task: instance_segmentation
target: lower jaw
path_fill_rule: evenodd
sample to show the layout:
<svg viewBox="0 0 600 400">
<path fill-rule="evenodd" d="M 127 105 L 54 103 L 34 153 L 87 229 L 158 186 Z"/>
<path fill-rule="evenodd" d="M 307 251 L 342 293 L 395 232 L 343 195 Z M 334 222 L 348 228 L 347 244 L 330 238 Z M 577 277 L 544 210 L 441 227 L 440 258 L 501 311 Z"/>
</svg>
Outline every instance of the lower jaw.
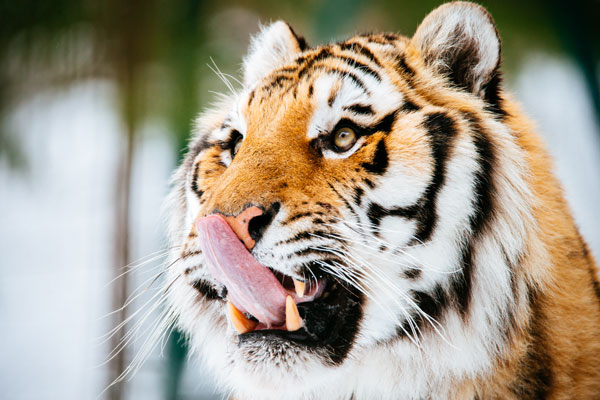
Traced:
<svg viewBox="0 0 600 400">
<path fill-rule="evenodd" d="M 252 347 L 264 348 L 265 346 L 292 345 L 326 359 L 327 364 L 336 364 L 342 361 L 354 343 L 362 315 L 361 307 L 362 303 L 362 296 L 346 288 L 339 287 L 327 297 L 308 303 L 298 304 L 298 310 L 304 322 L 303 327 L 295 331 L 288 331 L 284 329 L 259 329 L 246 333 L 238 335 L 238 345 L 245 348 Z"/>
<path fill-rule="evenodd" d="M 300 345 L 306 345 L 311 343 L 311 335 L 303 328 L 296 331 L 288 331 L 284 329 L 265 329 L 252 331 L 238 336 L 238 344 L 241 346 L 248 344 L 259 342 L 272 342 L 274 341 L 289 342 Z"/>
</svg>

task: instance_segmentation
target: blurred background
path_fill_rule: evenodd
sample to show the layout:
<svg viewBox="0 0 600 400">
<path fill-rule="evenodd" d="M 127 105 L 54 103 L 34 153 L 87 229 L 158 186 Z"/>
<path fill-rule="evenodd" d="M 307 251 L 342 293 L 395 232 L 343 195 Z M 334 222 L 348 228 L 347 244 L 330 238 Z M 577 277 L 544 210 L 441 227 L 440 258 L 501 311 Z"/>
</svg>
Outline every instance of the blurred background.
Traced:
<svg viewBox="0 0 600 400">
<path fill-rule="evenodd" d="M 260 0 L 206 2 L 191 0 L 19 0 L 0 0 L 0 387 L 3 399 L 221 399 L 225 395 L 217 390 L 201 362 L 188 355 L 182 335 L 170 331 L 152 348 L 148 339 L 161 312 L 159 271 L 163 268 L 165 241 L 160 207 L 169 186 L 169 176 L 182 157 L 194 117 L 220 93 L 228 90 L 213 69 L 239 78 L 239 68 L 251 35 L 261 23 L 284 18 L 313 45 L 347 37 L 360 31 L 392 31 L 411 36 L 421 19 L 441 1 L 367 0 L 298 1 Z M 600 83 L 600 1 L 505 0 L 480 2 L 494 15 L 503 43 L 505 83 L 538 124 L 551 150 L 577 222 L 597 258 L 600 254 Z M 138 356 L 148 354 L 146 362 L 122 383 L 109 386 Z M 120 342 L 128 344 L 123 351 L 110 353 Z M 127 297 L 132 299 L 128 308 L 119 309 Z"/>
</svg>

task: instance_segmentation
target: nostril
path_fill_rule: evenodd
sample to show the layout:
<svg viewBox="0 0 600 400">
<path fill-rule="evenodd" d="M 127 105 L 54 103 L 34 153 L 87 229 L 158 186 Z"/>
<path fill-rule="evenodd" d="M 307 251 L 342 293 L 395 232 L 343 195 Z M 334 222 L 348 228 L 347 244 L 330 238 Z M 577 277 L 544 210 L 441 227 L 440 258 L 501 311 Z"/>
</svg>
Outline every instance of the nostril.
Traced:
<svg viewBox="0 0 600 400">
<path fill-rule="evenodd" d="M 255 206 L 250 206 L 236 216 L 231 215 L 227 216 L 216 211 L 212 214 L 220 214 L 227 222 L 233 231 L 249 251 L 255 246 L 255 240 L 250 235 L 248 229 L 249 221 L 255 217 L 263 214 L 263 210 Z"/>
<path fill-rule="evenodd" d="M 262 214 L 254 217 L 249 221 L 248 226 L 248 231 L 250 236 L 253 240 L 257 242 L 263 235 L 268 226 L 271 224 L 274 218 L 280 209 L 281 205 L 279 202 L 275 202 Z"/>
</svg>

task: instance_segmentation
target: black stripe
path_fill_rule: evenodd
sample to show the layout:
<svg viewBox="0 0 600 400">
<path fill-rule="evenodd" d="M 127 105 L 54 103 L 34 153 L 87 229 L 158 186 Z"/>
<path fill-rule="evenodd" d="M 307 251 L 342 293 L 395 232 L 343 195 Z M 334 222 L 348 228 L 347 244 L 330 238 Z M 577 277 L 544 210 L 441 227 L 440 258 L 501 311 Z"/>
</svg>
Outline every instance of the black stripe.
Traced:
<svg viewBox="0 0 600 400">
<path fill-rule="evenodd" d="M 344 204 L 355 216 L 358 220 L 359 219 L 358 215 L 355 212 L 353 208 L 345 198 L 334 188 L 332 184 L 328 183 L 328 185 L 332 190 Z"/>
<path fill-rule="evenodd" d="M 395 58 L 396 65 L 399 72 L 407 75 L 411 77 L 415 76 L 415 72 L 413 68 L 406 62 L 406 59 L 404 54 L 400 53 L 401 54 L 396 54 L 394 58 Z"/>
<path fill-rule="evenodd" d="M 198 279 L 193 283 L 193 287 L 203 296 L 207 299 L 212 300 L 223 300 L 219 292 L 214 286 L 207 281 L 202 279 Z"/>
<path fill-rule="evenodd" d="M 416 217 L 419 210 L 418 206 L 404 207 L 386 208 L 381 205 L 377 203 L 371 202 L 367 208 L 367 216 L 372 227 L 375 233 L 378 234 L 377 230 L 379 227 L 383 218 L 389 216 L 406 218 L 407 219 L 412 219 Z"/>
<path fill-rule="evenodd" d="M 318 52 L 297 58 L 296 61 L 297 64 L 302 66 L 298 73 L 298 79 L 302 78 L 315 63 L 330 56 L 332 54 L 329 48 L 321 48 Z"/>
<path fill-rule="evenodd" d="M 497 115 L 502 119 L 503 119 L 507 116 L 507 112 L 503 108 L 503 99 L 501 95 L 501 90 L 502 78 L 500 70 L 500 59 L 494 70 L 493 75 L 489 81 L 483 86 L 484 95 L 484 99 L 486 103 L 485 109 Z"/>
<path fill-rule="evenodd" d="M 421 242 L 429 240 L 437 222 L 436 205 L 437 195 L 445 180 L 445 170 L 451 142 L 456 135 L 456 129 L 454 121 L 445 113 L 441 112 L 437 112 L 426 115 L 423 125 L 427 130 L 432 150 L 432 156 L 434 160 L 434 171 L 431 182 L 426 189 L 422 201 L 422 205 L 416 232 L 415 239 Z"/>
<path fill-rule="evenodd" d="M 399 39 L 399 36 L 393 33 L 385 33 L 384 32 L 383 37 L 389 41 L 395 41 Z"/>
<path fill-rule="evenodd" d="M 303 55 L 294 59 L 294 61 L 296 64 L 296 65 L 300 66 L 304 64 L 308 58 L 308 55 Z"/>
<path fill-rule="evenodd" d="M 306 211 L 308 212 L 304 212 L 293 215 L 289 217 L 289 218 L 282 222 L 282 225 L 286 225 L 296 220 L 307 217 L 311 216 L 316 213 Z"/>
<path fill-rule="evenodd" d="M 431 318 L 439 322 L 439 319 L 443 312 L 449 305 L 449 300 L 446 294 L 440 284 L 437 284 L 430 292 L 418 291 L 411 291 L 411 296 L 416 305 L 421 309 L 421 313 L 416 310 L 411 313 L 412 319 L 416 325 L 411 328 L 411 324 L 407 318 L 402 325 L 398 326 L 396 331 L 398 336 L 405 337 L 414 331 L 417 334 L 422 334 L 423 328 L 426 325 L 430 323 L 423 314 L 425 314 Z"/>
<path fill-rule="evenodd" d="M 287 75 L 279 75 L 275 77 L 269 82 L 263 86 L 263 90 L 267 90 L 267 91 L 275 87 L 283 87 L 283 82 L 286 81 L 292 81 L 296 78 L 295 77 L 291 77 Z"/>
<path fill-rule="evenodd" d="M 353 67 L 370 75 L 379 82 L 382 80 L 380 74 L 368 65 L 361 62 L 353 58 L 345 56 L 333 54 L 326 58 L 345 62 L 348 66 Z"/>
<path fill-rule="evenodd" d="M 331 49 L 326 47 L 327 48 L 323 48 L 309 60 L 309 67 L 315 63 L 319 61 L 323 60 L 335 54 L 331 53 Z"/>
<path fill-rule="evenodd" d="M 509 270 L 508 273 L 509 282 L 512 294 L 513 304 L 518 305 L 521 301 L 521 295 L 517 284 L 520 280 L 517 275 L 519 274 L 516 265 L 520 264 L 520 259 L 515 263 L 512 262 L 505 249 L 503 247 L 501 250 L 505 265 L 507 265 Z M 503 320 L 504 324 L 502 332 L 505 341 L 510 341 L 512 336 L 518 328 L 516 319 L 515 318 L 515 307 L 505 307 L 503 311 L 504 316 Z"/>
<path fill-rule="evenodd" d="M 420 110 L 420 107 L 414 103 L 405 96 L 404 99 L 405 99 L 403 104 L 400 108 L 400 111 L 405 112 L 414 112 Z"/>
<path fill-rule="evenodd" d="M 381 82 L 381 78 L 380 74 L 368 65 L 361 62 L 353 58 L 339 56 L 335 56 L 330 58 L 345 61 L 350 66 L 358 69 L 361 71 L 366 73 L 371 76 L 379 82 Z"/>
<path fill-rule="evenodd" d="M 314 247 L 306 247 L 306 248 L 296 251 L 290 254 L 288 254 L 287 258 L 290 259 L 297 257 L 301 257 L 309 255 L 315 255 L 324 257 L 331 256 L 331 252 L 326 251 L 313 248 Z"/>
<path fill-rule="evenodd" d="M 354 191 L 353 199 L 355 204 L 358 206 L 360 206 L 362 201 L 362 197 L 364 194 L 364 190 L 360 187 L 356 187 Z"/>
<path fill-rule="evenodd" d="M 389 165 L 388 155 L 384 139 L 382 137 L 377 144 L 377 147 L 372 161 L 368 163 L 364 162 L 361 165 L 364 169 L 373 174 L 381 175 L 385 173 Z"/>
<path fill-rule="evenodd" d="M 294 243 L 300 241 L 310 239 L 316 239 L 316 236 L 328 238 L 330 233 L 320 230 L 315 231 L 303 231 L 286 240 L 280 241 L 275 244 L 277 247 L 277 245 Z"/>
<path fill-rule="evenodd" d="M 378 229 L 381 223 L 381 219 L 389 214 L 389 210 L 380 205 L 376 203 L 370 203 L 367 209 L 367 216 L 371 225 L 372 229 Z"/>
<path fill-rule="evenodd" d="M 422 274 L 422 268 L 409 268 L 403 271 L 403 276 L 408 279 L 411 280 L 417 280 Z"/>
<path fill-rule="evenodd" d="M 329 98 L 328 101 L 328 106 L 331 107 L 333 106 L 333 102 L 334 103 L 338 93 L 337 91 L 331 93 Z"/>
<path fill-rule="evenodd" d="M 327 268 L 336 269 L 336 264 L 344 265 L 343 263 L 336 255 L 331 254 L 326 258 L 320 258 L 315 260 L 304 262 L 299 266 L 295 268 L 298 272 L 298 275 L 309 277 L 315 277 L 318 279 L 322 279 L 331 275 L 326 272 L 324 272 Z"/>
<path fill-rule="evenodd" d="M 298 79 L 301 79 L 304 75 L 310 71 L 314 64 L 327 58 L 335 58 L 346 62 L 350 64 L 355 63 L 357 67 L 359 67 L 367 73 L 373 75 L 378 81 L 382 80 L 378 73 L 366 65 L 350 58 L 348 58 L 333 54 L 330 49 L 324 48 L 310 58 L 310 56 L 306 59 L 300 57 L 297 61 L 302 58 L 302 62 L 307 61 L 298 72 Z M 351 79 L 366 92 L 368 92 L 363 82 L 354 73 L 323 65 L 318 65 L 313 68 L 313 70 L 322 70 L 326 72 L 336 72 Z"/>
<path fill-rule="evenodd" d="M 183 251 L 181 255 L 181 259 L 185 259 L 191 257 L 201 254 L 202 254 L 202 251 L 200 250 L 188 250 L 186 245 L 186 250 Z"/>
<path fill-rule="evenodd" d="M 542 310 L 540 302 L 539 293 L 530 287 L 529 297 L 530 295 L 530 315 L 532 315 L 528 331 L 530 338 L 530 343 L 524 356 L 519 362 L 517 374 L 514 380 L 510 385 L 510 390 L 515 394 L 517 398 L 525 400 L 532 400 L 545 399 L 549 398 L 552 392 L 554 381 L 551 359 L 548 353 L 548 343 L 545 331 L 546 318 Z"/>
<path fill-rule="evenodd" d="M 371 115 L 375 113 L 370 105 L 354 104 L 350 106 L 344 106 L 343 109 L 349 111 L 350 111 L 356 114 Z"/>
<path fill-rule="evenodd" d="M 355 74 L 351 72 L 345 71 L 335 68 L 324 66 L 318 66 L 313 69 L 316 71 L 321 70 L 327 73 L 335 73 L 339 74 L 343 78 L 349 78 L 357 86 L 365 92 L 370 93 L 367 89 L 363 81 Z"/>
<path fill-rule="evenodd" d="M 201 152 L 214 145 L 214 143 L 211 143 L 208 138 L 208 135 L 204 135 L 200 140 L 196 140 L 193 144 L 190 145 L 189 150 L 186 156 L 189 163 L 192 163 L 198 155 Z"/>
<path fill-rule="evenodd" d="M 464 318 L 467 314 L 472 294 L 471 291 L 474 262 L 474 253 L 472 248 L 483 230 L 484 225 L 488 220 L 493 211 L 492 186 L 491 178 L 494 160 L 494 155 L 491 143 L 486 137 L 475 116 L 471 115 L 467 115 L 472 127 L 474 144 L 478 155 L 479 170 L 475 173 L 475 183 L 474 194 L 475 198 L 474 207 L 474 211 L 469 220 L 472 234 L 473 235 L 463 252 L 462 267 L 460 273 L 454 275 L 451 284 L 451 290 L 456 294 L 459 308 Z"/>
<path fill-rule="evenodd" d="M 280 73 L 294 73 L 298 71 L 298 66 L 285 66 L 287 67 L 282 67 L 276 70 L 275 72 L 279 74 Z"/>
<path fill-rule="evenodd" d="M 192 191 L 197 194 L 200 199 L 204 193 L 203 191 L 199 189 L 198 184 L 198 176 L 200 164 L 200 162 L 197 162 L 194 167 L 194 171 L 192 176 L 192 180 L 191 187 Z"/>
<path fill-rule="evenodd" d="M 375 35 L 367 37 L 367 41 L 370 43 L 374 43 L 383 45 L 387 45 L 391 43 L 386 39 L 386 38 L 379 35 Z"/>
<path fill-rule="evenodd" d="M 331 189 L 338 197 L 343 203 L 345 206 L 355 218 L 358 222 L 360 222 L 360 218 L 353 207 L 351 205 L 334 187 L 331 183 L 328 183 L 328 185 Z M 359 224 L 358 230 L 362 235 L 362 229 Z"/>
<path fill-rule="evenodd" d="M 329 67 L 322 65 L 317 66 L 312 70 L 316 71 L 319 70 L 323 71 L 327 73 L 336 73 L 342 76 L 342 77 L 346 77 L 353 81 L 356 85 L 364 91 L 364 92 L 369 93 L 365 85 L 362 81 L 358 76 L 351 72 L 345 71 L 335 68 Z"/>
<path fill-rule="evenodd" d="M 492 174 L 495 157 L 493 148 L 491 143 L 482 129 L 478 122 L 471 116 L 472 120 L 471 124 L 474 132 L 473 140 L 478 157 L 478 161 L 480 168 L 475 175 L 475 205 L 474 203 L 475 212 L 470 221 L 472 229 L 474 233 L 478 233 L 482 230 L 483 225 L 489 217 L 493 210 L 492 186 Z"/>
<path fill-rule="evenodd" d="M 303 51 L 307 50 L 309 46 L 308 45 L 304 37 L 302 36 L 297 35 L 293 28 L 287 23 L 286 24 L 296 40 L 301 51 Z"/>
<path fill-rule="evenodd" d="M 378 132 L 383 132 L 387 134 L 391 131 L 396 119 L 397 111 L 393 111 L 385 116 L 370 130 L 370 134 Z"/>
<path fill-rule="evenodd" d="M 351 51 L 362 55 L 367 58 L 376 65 L 382 69 L 382 66 L 377 58 L 369 49 L 365 47 L 361 44 L 357 42 L 350 43 L 346 42 L 339 45 L 342 51 Z"/>
<path fill-rule="evenodd" d="M 461 266 L 460 270 L 454 273 L 450 281 L 450 292 L 453 298 L 455 299 L 458 310 L 464 319 L 465 317 L 466 319 L 472 296 L 472 284 L 474 264 L 474 255 L 471 242 L 462 250 L 461 259 Z"/>
<path fill-rule="evenodd" d="M 452 276 L 450 289 L 457 301 L 458 309 L 465 318 L 467 315 L 472 295 L 472 282 L 475 264 L 473 248 L 476 244 L 482 232 L 494 209 L 492 194 L 493 187 L 492 180 L 492 173 L 495 156 L 491 143 L 480 126 L 476 116 L 469 114 L 465 114 L 471 125 L 473 136 L 473 140 L 477 154 L 477 161 L 479 165 L 479 169 L 475 174 L 474 200 L 473 213 L 469 218 L 469 224 L 473 235 L 462 251 L 462 267 L 460 271 Z"/>
</svg>

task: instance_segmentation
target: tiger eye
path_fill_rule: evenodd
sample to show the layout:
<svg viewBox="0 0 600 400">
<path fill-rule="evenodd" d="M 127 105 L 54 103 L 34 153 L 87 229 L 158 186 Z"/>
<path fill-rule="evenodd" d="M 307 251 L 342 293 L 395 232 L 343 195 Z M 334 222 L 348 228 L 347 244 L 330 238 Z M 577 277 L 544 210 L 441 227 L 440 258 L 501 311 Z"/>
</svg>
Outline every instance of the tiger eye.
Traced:
<svg viewBox="0 0 600 400">
<path fill-rule="evenodd" d="M 339 151 L 347 151 L 353 146 L 357 139 L 357 135 L 351 128 L 347 127 L 342 127 L 336 131 L 333 140 L 334 144 Z"/>
</svg>

